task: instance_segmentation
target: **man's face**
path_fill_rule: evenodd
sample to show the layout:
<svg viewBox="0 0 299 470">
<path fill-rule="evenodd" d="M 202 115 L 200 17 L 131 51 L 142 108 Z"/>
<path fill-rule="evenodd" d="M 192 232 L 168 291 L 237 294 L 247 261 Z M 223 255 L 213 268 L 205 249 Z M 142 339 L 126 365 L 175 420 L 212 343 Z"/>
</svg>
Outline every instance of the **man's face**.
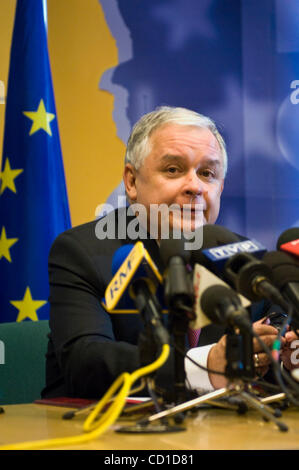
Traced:
<svg viewBox="0 0 299 470">
<path fill-rule="evenodd" d="M 127 192 L 132 203 L 144 204 L 149 214 L 151 204 L 165 204 L 169 206 L 175 204 L 182 208 L 185 204 L 191 205 L 188 216 L 191 221 L 191 230 L 202 224 L 214 224 L 218 216 L 220 205 L 220 198 L 223 188 L 224 179 L 223 172 L 223 161 L 219 144 L 210 130 L 192 126 L 185 126 L 174 124 L 165 124 L 154 131 L 149 139 L 151 150 L 141 167 L 137 170 L 130 164 L 125 165 L 124 180 Z M 170 227 L 176 225 L 170 213 Z M 201 205 L 201 210 L 196 212 L 196 205 Z"/>
</svg>

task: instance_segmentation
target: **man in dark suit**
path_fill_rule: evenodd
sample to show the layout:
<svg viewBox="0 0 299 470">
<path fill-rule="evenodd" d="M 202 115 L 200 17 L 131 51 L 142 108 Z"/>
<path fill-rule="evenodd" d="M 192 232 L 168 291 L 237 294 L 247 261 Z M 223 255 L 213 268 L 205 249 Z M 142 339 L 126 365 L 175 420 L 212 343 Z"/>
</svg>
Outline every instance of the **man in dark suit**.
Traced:
<svg viewBox="0 0 299 470">
<path fill-rule="evenodd" d="M 115 235 L 99 241 L 97 234 L 98 220 L 72 229 L 60 235 L 53 244 L 49 259 L 50 302 L 51 306 L 50 321 L 51 331 L 47 359 L 46 382 L 42 397 L 66 396 L 92 398 L 99 398 L 123 371 L 131 372 L 140 367 L 138 340 L 144 326 L 138 314 L 108 314 L 101 304 L 106 288 L 112 277 L 111 268 L 113 256 L 117 249 L 127 243 L 132 243 L 128 232 L 123 240 Z M 124 182 L 129 204 L 139 204 L 146 209 L 148 217 L 140 223 L 143 229 L 151 233 L 150 209 L 153 204 L 177 205 L 177 212 L 169 213 L 169 229 L 179 228 L 184 231 L 186 220 L 183 215 L 183 208 L 188 207 L 188 230 L 194 230 L 203 224 L 214 224 L 218 216 L 227 165 L 225 145 L 215 125 L 209 118 L 185 109 L 163 107 L 143 117 L 135 126 L 128 142 L 124 172 Z M 220 338 L 215 335 L 214 344 L 192 349 L 188 352 L 201 364 L 213 370 L 225 371 L 225 335 Z M 210 390 L 226 385 L 225 376 L 212 374 L 202 371 L 186 361 L 185 365 L 187 379 L 192 389 Z M 174 379 L 173 353 L 157 374 L 156 381 L 158 386 L 166 389 L 173 387 Z M 156 228 L 157 240 L 149 238 L 142 241 L 158 267 L 163 270 L 159 252 L 159 240 L 163 226 L 161 219 Z M 258 320 L 254 325 L 256 331 L 267 345 L 271 346 L 277 334 L 277 329 Z M 119 224 L 123 224 L 123 208 L 109 214 L 103 220 L 117 235 Z M 254 351 L 261 374 L 268 369 L 269 359 L 254 339 Z"/>
</svg>

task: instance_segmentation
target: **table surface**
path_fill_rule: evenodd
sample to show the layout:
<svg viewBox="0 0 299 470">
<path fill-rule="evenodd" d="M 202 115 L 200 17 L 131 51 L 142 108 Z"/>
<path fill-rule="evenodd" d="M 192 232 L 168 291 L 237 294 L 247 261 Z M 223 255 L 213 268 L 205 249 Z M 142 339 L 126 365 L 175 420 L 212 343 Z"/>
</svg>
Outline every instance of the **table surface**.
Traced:
<svg viewBox="0 0 299 470">
<path fill-rule="evenodd" d="M 53 449 L 85 449 L 108 450 L 239 450 L 272 450 L 299 449 L 299 410 L 296 408 L 284 410 L 281 419 L 290 429 L 286 432 L 280 431 L 274 422 L 265 422 L 258 411 L 252 410 L 243 415 L 239 415 L 233 410 L 210 408 L 202 408 L 190 414 L 185 418 L 184 425 L 186 430 L 179 432 L 154 433 L 146 434 L 116 433 L 115 429 L 125 424 L 121 419 L 101 435 L 90 440 L 89 435 L 83 432 L 83 424 L 87 415 L 82 415 L 70 420 L 62 419 L 63 414 L 70 409 L 60 407 L 37 404 L 3 405 L 4 413 L 0 415 L 0 446 L 4 447 L 11 444 L 48 439 L 84 436 L 87 442 L 53 445 L 49 447 Z M 133 425 L 134 421 L 129 424 Z"/>
</svg>

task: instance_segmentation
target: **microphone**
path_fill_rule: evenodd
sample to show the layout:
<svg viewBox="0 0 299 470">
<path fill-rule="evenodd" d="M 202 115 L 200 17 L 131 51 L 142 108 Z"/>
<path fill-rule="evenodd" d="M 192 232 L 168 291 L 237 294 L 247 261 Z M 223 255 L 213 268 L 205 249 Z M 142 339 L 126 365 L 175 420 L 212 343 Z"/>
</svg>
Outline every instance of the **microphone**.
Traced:
<svg viewBox="0 0 299 470">
<path fill-rule="evenodd" d="M 119 308 L 120 299 L 128 300 L 127 294 L 133 300 L 135 307 L 135 311 L 141 314 L 145 324 L 153 327 L 153 331 L 161 344 L 168 344 L 169 340 L 168 333 L 162 323 L 162 310 L 159 302 L 155 294 L 158 282 L 162 282 L 162 279 L 155 264 L 147 251 L 144 247 L 143 243 L 139 241 L 134 245 L 128 245 L 117 250 L 112 261 L 112 269 L 117 270 L 115 275 L 107 287 L 105 294 L 105 300 L 106 310 L 111 313 L 115 313 L 115 308 Z M 130 248 L 130 251 L 118 269 L 117 267 Z"/>
<path fill-rule="evenodd" d="M 262 244 L 255 240 L 244 239 L 240 241 L 240 237 L 223 227 L 215 225 L 206 225 L 202 227 L 203 233 L 203 245 L 201 250 L 192 251 L 191 263 L 197 263 L 203 265 L 220 276 L 223 272 L 226 261 L 232 256 L 237 253 L 247 252 L 251 253 L 260 258 L 261 258 L 266 251 L 266 249 Z"/>
<path fill-rule="evenodd" d="M 265 298 L 281 306 L 284 310 L 288 311 L 288 304 L 275 286 L 272 281 L 272 272 L 271 267 L 264 262 L 257 259 L 249 253 L 240 253 L 228 259 L 225 265 L 225 277 L 232 283 L 236 290 L 255 303 Z"/>
<path fill-rule="evenodd" d="M 160 255 L 166 269 L 163 276 L 164 278 L 164 292 L 166 303 L 170 310 L 175 311 L 184 310 L 189 311 L 192 316 L 194 298 L 192 282 L 187 269 L 187 265 L 190 259 L 190 253 L 184 249 L 185 240 L 182 238 L 179 239 L 171 238 L 167 240 L 162 238 L 160 245 Z"/>
<path fill-rule="evenodd" d="M 206 250 L 225 245 L 234 243 L 240 241 L 239 237 L 224 227 L 215 225 L 207 224 L 200 228 L 199 230 L 202 230 L 202 246 L 200 250 L 193 250 L 191 253 L 191 264 L 194 265 L 195 263 L 203 265 L 213 270 L 214 266 L 209 257 L 207 257 Z"/>
<path fill-rule="evenodd" d="M 207 224 L 201 228 L 203 231 L 203 245 L 201 250 L 191 251 L 191 263 L 194 267 L 194 272 L 193 281 L 195 300 L 195 320 L 189 325 L 195 329 L 199 329 L 211 323 L 211 321 L 202 310 L 200 300 L 203 293 L 208 287 L 220 284 L 228 288 L 229 287 L 223 278 L 223 266 L 228 257 L 238 249 L 244 249 L 244 245 L 240 243 L 240 237 L 224 227 L 220 226 Z M 244 308 L 250 305 L 250 301 L 240 294 L 239 298 Z M 246 245 L 249 249 L 250 247 Z"/>
<path fill-rule="evenodd" d="M 294 314 L 298 317 L 292 319 L 291 323 L 297 330 L 299 327 L 299 266 L 292 256 L 286 253 L 278 251 L 273 251 L 265 254 L 263 260 L 271 270 L 273 282 L 281 291 L 283 296 L 294 308 Z"/>
<path fill-rule="evenodd" d="M 186 401 L 186 381 L 185 364 L 186 337 L 189 321 L 195 317 L 193 308 L 194 304 L 194 298 L 192 281 L 187 269 L 187 264 L 190 258 L 190 253 L 184 249 L 185 241 L 183 237 L 179 239 L 171 238 L 167 239 L 162 239 L 160 245 L 160 254 L 163 262 L 166 267 L 163 275 L 164 279 L 164 292 L 166 304 L 169 310 L 169 324 L 170 330 L 173 336 L 175 353 L 174 358 L 175 375 L 174 396 L 175 402 L 178 404 Z M 183 419 L 182 415 L 179 419 Z"/>
<path fill-rule="evenodd" d="M 252 326 L 248 312 L 242 305 L 238 295 L 231 289 L 223 285 L 218 284 L 207 288 L 203 293 L 200 300 L 201 307 L 203 311 L 211 321 L 213 323 L 220 325 L 228 325 L 252 331 Z"/>
<path fill-rule="evenodd" d="M 189 326 L 194 329 L 202 328 L 206 326 L 211 323 L 211 320 L 204 312 L 201 307 L 201 299 L 205 291 L 209 288 L 213 289 L 216 286 L 222 286 L 229 289 L 229 286 L 221 279 L 203 266 L 195 263 L 194 269 L 193 280 L 193 284 L 195 300 L 194 305 L 195 319 L 190 322 Z M 236 294 L 241 302 L 243 308 L 249 307 L 250 302 L 247 298 L 240 294 Z"/>
<path fill-rule="evenodd" d="M 291 254 L 299 258 L 299 227 L 294 227 L 289 229 L 288 229 L 282 233 L 278 239 L 277 244 L 277 249 Z"/>
<path fill-rule="evenodd" d="M 113 277 L 106 289 L 104 299 L 102 299 L 102 304 L 109 313 L 138 313 L 134 300 L 135 295 L 132 285 L 134 281 L 141 279 L 146 283 L 149 290 L 154 295 L 161 286 L 162 288 L 163 279 L 156 265 L 145 248 L 142 242 L 138 241 L 135 245 L 130 244 L 120 247 L 115 253 L 112 262 L 112 271 Z"/>
<path fill-rule="evenodd" d="M 264 263 L 255 257 L 261 258 L 265 253 L 267 249 L 255 240 L 246 240 L 234 242 L 237 236 L 228 230 L 218 226 L 209 226 L 206 237 L 205 230 L 207 226 L 203 226 L 204 234 L 203 238 L 204 242 L 204 247 L 201 251 L 193 252 L 193 259 L 200 262 L 231 284 L 238 292 L 251 301 L 255 302 L 266 298 L 279 305 L 284 309 L 288 309 L 288 305 L 277 289 L 271 282 L 271 269 Z M 206 245 L 210 246 L 211 241 L 215 243 L 214 248 L 206 248 Z M 221 243 L 224 239 L 230 242 L 225 245 Z M 217 247 L 217 243 L 222 245 Z"/>
<path fill-rule="evenodd" d="M 134 244 L 125 244 L 117 249 L 114 254 L 112 259 L 111 270 L 112 276 L 114 276 L 117 272 L 120 267 L 131 251 L 134 247 Z"/>
<path fill-rule="evenodd" d="M 252 379 L 255 374 L 253 360 L 253 332 L 249 314 L 242 306 L 238 295 L 231 289 L 221 285 L 214 285 L 205 290 L 201 298 L 201 308 L 213 323 L 230 326 L 229 330 L 227 334 L 226 349 L 226 362 L 225 375 L 229 378 L 234 378 L 247 377 Z"/>
</svg>

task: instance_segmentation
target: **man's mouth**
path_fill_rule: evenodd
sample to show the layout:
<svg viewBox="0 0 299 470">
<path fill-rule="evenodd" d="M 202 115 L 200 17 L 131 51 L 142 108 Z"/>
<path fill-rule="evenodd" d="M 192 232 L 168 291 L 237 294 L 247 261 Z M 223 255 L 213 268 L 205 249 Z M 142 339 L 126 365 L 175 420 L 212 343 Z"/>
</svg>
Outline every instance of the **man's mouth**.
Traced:
<svg viewBox="0 0 299 470">
<path fill-rule="evenodd" d="M 181 208 L 181 212 L 184 213 L 188 214 L 190 213 L 196 215 L 196 214 L 200 214 L 206 211 L 203 205 L 201 204 L 197 204 L 197 205 L 189 207 L 187 206 L 189 205 L 183 205 Z"/>
</svg>

